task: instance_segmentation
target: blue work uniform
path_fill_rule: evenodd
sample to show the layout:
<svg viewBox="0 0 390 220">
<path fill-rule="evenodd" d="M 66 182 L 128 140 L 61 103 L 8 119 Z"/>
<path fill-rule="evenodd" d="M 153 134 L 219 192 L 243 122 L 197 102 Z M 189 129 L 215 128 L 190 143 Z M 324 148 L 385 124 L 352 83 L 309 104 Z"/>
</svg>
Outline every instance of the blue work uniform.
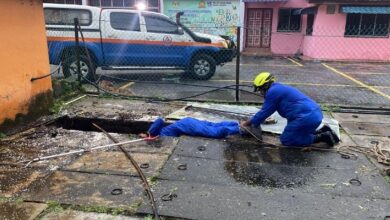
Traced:
<svg viewBox="0 0 390 220">
<path fill-rule="evenodd" d="M 315 131 L 321 123 L 323 118 L 322 112 L 319 105 L 314 101 L 294 87 L 275 82 L 276 83 L 272 83 L 265 96 L 265 100 L 261 110 L 252 117 L 250 121 L 255 127 L 257 127 L 276 111 L 283 117 L 289 121 L 280 138 L 281 143 L 286 146 L 307 146 L 313 143 L 315 135 L 314 136 Z"/>
<path fill-rule="evenodd" d="M 239 123 L 235 121 L 224 121 L 219 123 L 215 123 L 207 121 L 204 121 L 189 117 L 187 117 L 176 122 L 161 129 L 160 136 L 170 136 L 177 137 L 181 135 L 185 135 L 202 137 L 213 138 L 224 138 L 231 135 L 239 134 Z"/>
</svg>

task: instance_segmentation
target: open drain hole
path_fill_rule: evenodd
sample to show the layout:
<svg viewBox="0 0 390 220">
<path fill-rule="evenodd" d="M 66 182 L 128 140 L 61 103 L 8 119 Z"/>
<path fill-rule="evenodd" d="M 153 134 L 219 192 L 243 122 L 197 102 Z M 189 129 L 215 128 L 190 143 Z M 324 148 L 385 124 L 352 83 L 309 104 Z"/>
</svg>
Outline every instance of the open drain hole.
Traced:
<svg viewBox="0 0 390 220">
<path fill-rule="evenodd" d="M 164 201 L 171 201 L 174 199 L 172 198 L 177 198 L 177 195 L 176 194 L 168 193 L 170 194 L 166 194 L 162 195 L 161 200 Z"/>
<path fill-rule="evenodd" d="M 362 184 L 360 180 L 356 179 L 351 179 L 349 182 L 350 184 L 356 186 L 360 186 Z"/>
<path fill-rule="evenodd" d="M 346 159 L 350 159 L 351 157 L 349 155 L 343 154 L 342 153 L 341 158 Z"/>
<path fill-rule="evenodd" d="M 111 193 L 113 195 L 121 195 L 123 192 L 124 191 L 120 188 L 116 188 L 112 190 Z"/>
<path fill-rule="evenodd" d="M 187 164 L 181 164 L 176 168 L 179 170 L 187 170 Z"/>
<path fill-rule="evenodd" d="M 206 149 L 206 147 L 204 146 L 199 146 L 197 147 L 198 151 L 205 151 Z"/>
<path fill-rule="evenodd" d="M 139 121 L 116 119 L 90 118 L 79 117 L 72 117 L 66 116 L 58 119 L 50 126 L 60 127 L 64 129 L 71 130 L 89 131 L 102 132 L 95 127 L 91 124 L 94 123 L 98 125 L 108 132 L 113 133 L 133 134 L 146 133 L 153 122 L 149 121 Z"/>
<path fill-rule="evenodd" d="M 149 168 L 149 163 L 142 163 L 141 165 L 140 163 L 140 168 L 145 169 Z"/>
</svg>

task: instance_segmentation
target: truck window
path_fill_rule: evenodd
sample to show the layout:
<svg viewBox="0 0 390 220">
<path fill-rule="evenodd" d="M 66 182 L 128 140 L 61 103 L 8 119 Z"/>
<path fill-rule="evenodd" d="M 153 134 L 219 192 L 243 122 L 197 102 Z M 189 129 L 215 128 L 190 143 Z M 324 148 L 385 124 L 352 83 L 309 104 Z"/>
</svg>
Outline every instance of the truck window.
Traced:
<svg viewBox="0 0 390 220">
<path fill-rule="evenodd" d="M 138 31 L 140 31 L 140 26 L 139 15 L 135 13 L 116 12 L 112 12 L 110 15 L 110 23 L 112 28 L 119 30 Z"/>
<path fill-rule="evenodd" d="M 176 23 L 174 23 L 174 22 L 162 17 L 150 15 L 144 15 L 146 26 L 147 32 L 158 33 L 177 34 L 178 34 L 178 27 Z"/>
<path fill-rule="evenodd" d="M 78 18 L 79 20 L 79 24 L 82 26 L 87 26 L 91 24 L 92 20 L 92 15 L 90 11 L 83 9 L 75 9 L 55 8 L 45 8 L 44 11 L 45 19 L 45 23 L 49 25 L 74 25 L 74 18 Z"/>
</svg>

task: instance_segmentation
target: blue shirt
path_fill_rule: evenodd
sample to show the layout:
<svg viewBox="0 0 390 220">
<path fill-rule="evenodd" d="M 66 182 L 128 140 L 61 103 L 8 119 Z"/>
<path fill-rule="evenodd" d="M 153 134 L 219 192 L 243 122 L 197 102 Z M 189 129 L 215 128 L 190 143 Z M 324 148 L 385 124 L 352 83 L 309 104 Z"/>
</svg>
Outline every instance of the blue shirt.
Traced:
<svg viewBox="0 0 390 220">
<path fill-rule="evenodd" d="M 254 115 L 250 120 L 253 125 L 257 127 L 276 111 L 283 117 L 290 121 L 300 117 L 309 113 L 313 111 L 321 111 L 320 107 L 317 103 L 294 87 L 284 85 L 280 83 L 274 82 L 271 86 L 266 93 L 264 103 L 261 110 Z"/>
</svg>

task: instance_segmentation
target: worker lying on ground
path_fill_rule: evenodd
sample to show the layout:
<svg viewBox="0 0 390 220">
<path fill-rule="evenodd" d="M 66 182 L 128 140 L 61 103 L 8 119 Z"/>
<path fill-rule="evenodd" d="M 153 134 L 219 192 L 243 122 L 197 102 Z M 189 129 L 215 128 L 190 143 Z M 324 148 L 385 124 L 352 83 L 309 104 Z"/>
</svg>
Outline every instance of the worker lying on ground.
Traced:
<svg viewBox="0 0 390 220">
<path fill-rule="evenodd" d="M 239 123 L 235 121 L 224 121 L 219 123 L 215 123 L 207 121 L 204 121 L 189 117 L 176 121 L 172 124 L 165 126 L 163 118 L 157 118 L 151 126 L 148 131 L 149 135 L 153 137 L 158 136 L 170 136 L 177 137 L 183 135 L 203 137 L 212 138 L 224 138 L 230 135 L 240 134 L 240 130 Z"/>
<path fill-rule="evenodd" d="M 307 146 L 314 143 L 325 142 L 329 147 L 333 147 L 339 140 L 336 134 L 327 126 L 316 132 L 316 130 L 322 122 L 323 116 L 320 106 L 314 101 L 294 87 L 289 86 L 278 83 L 273 75 L 267 72 L 262 72 L 255 77 L 253 84 L 255 92 L 260 92 L 265 99 L 261 110 L 258 112 L 250 119 L 241 123 L 241 126 L 247 126 L 251 125 L 257 127 L 276 111 L 288 121 L 287 125 L 280 137 L 281 143 L 286 146 Z"/>
</svg>

